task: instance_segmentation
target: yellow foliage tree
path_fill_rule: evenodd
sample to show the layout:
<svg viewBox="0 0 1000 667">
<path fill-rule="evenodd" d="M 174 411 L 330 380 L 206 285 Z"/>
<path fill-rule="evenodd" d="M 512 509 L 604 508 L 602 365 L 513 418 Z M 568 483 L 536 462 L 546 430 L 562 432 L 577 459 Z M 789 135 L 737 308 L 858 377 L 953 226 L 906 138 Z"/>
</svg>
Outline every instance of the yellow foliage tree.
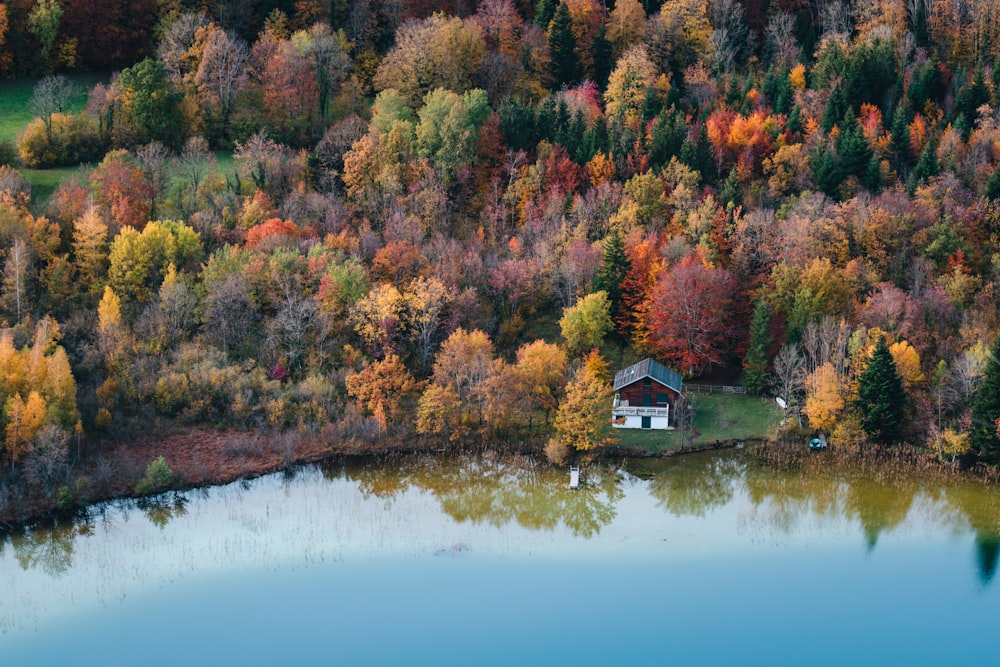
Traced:
<svg viewBox="0 0 1000 667">
<path fill-rule="evenodd" d="M 806 397 L 804 411 L 808 417 L 810 426 L 818 430 L 827 430 L 835 423 L 838 416 L 845 406 L 845 401 L 842 391 L 841 380 L 832 364 L 827 362 L 819 367 L 805 379 Z"/>
<path fill-rule="evenodd" d="M 45 401 L 37 391 L 30 391 L 27 400 L 23 400 L 19 392 L 7 399 L 4 411 L 7 423 L 5 434 L 5 444 L 6 454 L 10 460 L 12 469 L 31 440 L 38 432 L 44 423 L 46 410 Z"/>
<path fill-rule="evenodd" d="M 916 386 L 922 383 L 925 378 L 921 370 L 921 362 L 918 352 L 906 340 L 890 344 L 889 351 L 896 365 L 896 369 L 903 383 L 905 389 L 909 392 Z"/>
<path fill-rule="evenodd" d="M 565 398 L 560 404 L 554 423 L 555 431 L 552 441 L 557 444 L 577 451 L 593 449 L 614 442 L 611 424 L 613 389 L 608 380 L 608 365 L 596 349 L 586 356 L 583 364 L 575 373 L 573 378 L 567 385 Z"/>
</svg>

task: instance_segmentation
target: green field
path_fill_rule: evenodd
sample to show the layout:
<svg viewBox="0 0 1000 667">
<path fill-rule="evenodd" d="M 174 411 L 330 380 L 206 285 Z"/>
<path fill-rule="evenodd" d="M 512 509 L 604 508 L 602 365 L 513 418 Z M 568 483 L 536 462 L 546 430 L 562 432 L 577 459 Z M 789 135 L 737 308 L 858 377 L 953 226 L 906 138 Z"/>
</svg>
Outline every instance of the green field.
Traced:
<svg viewBox="0 0 1000 667">
<path fill-rule="evenodd" d="M 720 441 L 770 437 L 774 435 L 777 425 L 781 418 L 781 411 L 772 399 L 730 394 L 713 394 L 705 395 L 693 394 L 688 396 L 695 408 L 694 424 L 696 435 L 683 431 L 620 429 L 615 430 L 620 446 L 645 450 L 655 454 L 695 445 L 702 445 Z"/>
<path fill-rule="evenodd" d="M 15 141 L 17 136 L 35 116 L 31 109 L 31 100 L 37 79 L 18 79 L 0 82 L 0 140 Z M 85 107 L 89 91 L 95 84 L 108 81 L 106 75 L 89 73 L 68 75 L 66 76 L 77 85 L 78 92 L 70 102 L 69 110 L 75 114 Z"/>
</svg>

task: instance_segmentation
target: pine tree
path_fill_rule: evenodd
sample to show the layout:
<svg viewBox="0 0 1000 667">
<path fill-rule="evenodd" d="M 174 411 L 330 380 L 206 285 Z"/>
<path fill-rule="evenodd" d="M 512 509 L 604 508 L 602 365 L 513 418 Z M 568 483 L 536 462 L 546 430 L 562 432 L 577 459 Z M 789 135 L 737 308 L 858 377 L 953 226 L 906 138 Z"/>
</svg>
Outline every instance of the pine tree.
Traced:
<svg viewBox="0 0 1000 667">
<path fill-rule="evenodd" d="M 932 177 L 938 174 L 939 168 L 936 157 L 936 147 L 934 141 L 930 140 L 927 144 L 923 151 L 917 164 L 911 173 L 907 183 L 906 188 L 909 194 L 913 195 L 918 187 Z"/>
<path fill-rule="evenodd" d="M 556 0 L 539 0 L 536 9 L 535 22 L 543 31 L 547 30 L 556 10 L 557 4 Z"/>
<path fill-rule="evenodd" d="M 552 70 L 553 78 L 557 86 L 573 86 L 579 78 L 579 60 L 576 54 L 576 38 L 572 28 L 572 23 L 569 9 L 565 2 L 560 3 L 554 14 L 550 25 L 548 39 L 552 64 Z"/>
<path fill-rule="evenodd" d="M 611 45 L 606 36 L 606 26 L 602 25 L 593 42 L 592 49 L 594 64 L 594 69 L 592 76 L 602 91 L 607 87 L 609 77 L 614 68 L 614 59 Z"/>
<path fill-rule="evenodd" d="M 617 320 L 622 309 L 622 284 L 630 268 L 630 261 L 620 234 L 617 229 L 613 229 L 604 239 L 602 260 L 594 280 L 594 288 L 596 292 L 602 290 L 607 293 L 613 318 Z"/>
<path fill-rule="evenodd" d="M 842 120 L 836 143 L 837 152 L 840 158 L 843 171 L 846 175 L 853 175 L 861 179 L 865 179 L 869 163 L 873 157 L 873 153 L 853 113 L 848 111 Z"/>
<path fill-rule="evenodd" d="M 911 139 L 909 129 L 910 118 L 905 104 L 899 102 L 894 113 L 890 128 L 890 152 L 895 170 L 903 176 L 912 162 L 910 144 Z"/>
<path fill-rule="evenodd" d="M 971 450 L 980 460 L 993 465 L 1000 463 L 1000 439 L 997 432 L 997 420 L 1000 416 L 1000 337 L 997 338 L 989 357 L 984 377 L 973 400 L 972 409 L 972 425 L 970 431 Z"/>
<path fill-rule="evenodd" d="M 835 199 L 839 197 L 839 187 L 844 177 L 842 169 L 836 155 L 825 144 L 820 146 L 814 154 L 810 162 L 813 174 L 813 181 L 820 190 Z"/>
<path fill-rule="evenodd" d="M 986 185 L 985 196 L 991 199 L 1000 199 L 1000 165 L 993 172 L 988 180 Z"/>
<path fill-rule="evenodd" d="M 747 393 L 751 395 L 761 395 L 769 388 L 770 384 L 768 349 L 772 341 L 769 333 L 770 317 L 770 310 L 765 301 L 759 300 L 754 310 L 750 328 L 750 335 L 747 352 L 743 364 L 743 384 Z"/>
<path fill-rule="evenodd" d="M 829 132 L 844 116 L 850 109 L 839 84 L 834 86 L 829 95 L 821 120 L 821 127 L 825 132 Z"/>
<path fill-rule="evenodd" d="M 861 416 L 861 425 L 868 437 L 876 442 L 886 444 L 895 444 L 901 439 L 904 407 L 906 398 L 902 382 L 884 336 L 881 336 L 869 361 L 858 382 L 858 398 L 855 405 Z"/>
</svg>

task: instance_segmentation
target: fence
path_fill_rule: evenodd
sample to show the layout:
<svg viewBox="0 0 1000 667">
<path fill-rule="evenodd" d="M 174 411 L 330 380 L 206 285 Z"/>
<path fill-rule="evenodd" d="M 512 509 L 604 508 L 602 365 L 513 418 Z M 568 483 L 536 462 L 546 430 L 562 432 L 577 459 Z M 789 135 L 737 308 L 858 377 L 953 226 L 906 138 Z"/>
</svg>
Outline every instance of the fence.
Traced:
<svg viewBox="0 0 1000 667">
<path fill-rule="evenodd" d="M 708 394 L 715 393 L 738 394 L 745 394 L 745 388 L 742 386 L 716 385 L 706 384 L 694 384 L 684 383 L 683 390 L 690 393 Z"/>
</svg>

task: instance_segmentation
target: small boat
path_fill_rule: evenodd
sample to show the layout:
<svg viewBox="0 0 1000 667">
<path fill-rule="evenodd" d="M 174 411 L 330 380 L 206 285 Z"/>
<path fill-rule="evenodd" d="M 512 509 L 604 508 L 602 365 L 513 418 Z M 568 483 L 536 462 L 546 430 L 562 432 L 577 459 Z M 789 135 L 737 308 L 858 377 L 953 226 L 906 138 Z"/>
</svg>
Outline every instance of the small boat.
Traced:
<svg viewBox="0 0 1000 667">
<path fill-rule="evenodd" d="M 569 488 L 574 489 L 579 488 L 580 478 L 580 471 L 578 466 L 572 466 L 570 470 L 570 479 Z"/>
<path fill-rule="evenodd" d="M 812 450 L 818 450 L 826 448 L 828 445 L 826 438 L 824 434 L 820 433 L 809 441 L 809 448 Z"/>
</svg>

